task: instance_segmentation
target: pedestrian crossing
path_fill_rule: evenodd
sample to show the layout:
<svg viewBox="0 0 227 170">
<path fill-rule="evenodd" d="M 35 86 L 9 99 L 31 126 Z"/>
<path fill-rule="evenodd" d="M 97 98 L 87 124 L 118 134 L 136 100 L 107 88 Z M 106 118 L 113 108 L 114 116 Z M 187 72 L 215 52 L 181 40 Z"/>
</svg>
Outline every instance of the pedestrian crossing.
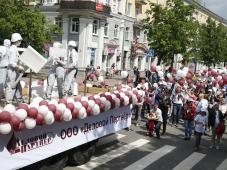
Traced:
<svg viewBox="0 0 227 170">
<path fill-rule="evenodd" d="M 218 167 L 216 170 L 227 170 L 227 159 L 225 159 Z"/>
<path fill-rule="evenodd" d="M 180 170 L 184 169 L 185 170 L 189 170 L 193 168 L 193 166 L 194 166 L 201 160 L 205 157 L 205 154 L 200 153 L 196 152 L 193 153 L 184 160 L 173 169 L 174 170 Z"/>
<path fill-rule="evenodd" d="M 138 157 L 132 156 L 132 159 L 126 160 L 129 155 L 136 155 L 135 152 L 141 152 L 141 148 L 150 146 L 152 140 L 142 139 L 143 138 L 134 140 L 128 142 L 130 143 L 119 142 L 117 147 L 112 147 L 109 151 L 107 147 L 104 153 L 96 156 L 93 156 L 91 160 L 87 163 L 81 166 L 77 167 L 78 170 L 107 169 L 113 169 L 114 166 L 117 169 L 119 169 L 119 160 L 125 162 L 122 164 L 120 169 L 127 170 L 147 170 L 152 169 L 153 165 L 159 163 L 163 164 L 161 163 L 167 158 L 167 160 L 163 162 L 170 161 L 169 158 L 172 158 L 181 152 L 182 147 L 179 150 L 179 146 L 169 145 L 168 144 L 161 146 L 155 147 L 150 150 L 150 153 L 146 152 Z M 227 170 L 227 159 L 225 156 L 224 160 L 220 160 L 216 165 L 212 165 L 212 167 L 206 167 L 206 162 L 212 157 L 212 153 L 207 153 L 193 152 L 193 149 L 191 149 L 191 152 L 184 154 L 178 158 L 176 162 L 172 162 L 168 169 L 177 170 L 196 170 L 201 168 L 197 167 L 203 167 L 202 169 L 223 170 Z M 128 137 L 124 134 L 115 134 L 115 139 L 122 141 Z M 165 169 L 164 166 L 160 169 Z M 205 166 L 203 165 L 205 161 Z M 202 166 L 198 165 L 203 164 Z"/>
</svg>

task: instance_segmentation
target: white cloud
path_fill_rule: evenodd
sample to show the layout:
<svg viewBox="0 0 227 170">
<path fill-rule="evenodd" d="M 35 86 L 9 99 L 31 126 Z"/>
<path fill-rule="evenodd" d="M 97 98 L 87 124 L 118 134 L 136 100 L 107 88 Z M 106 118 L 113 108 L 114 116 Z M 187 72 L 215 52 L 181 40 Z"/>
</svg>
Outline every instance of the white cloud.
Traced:
<svg viewBox="0 0 227 170">
<path fill-rule="evenodd" d="M 206 9 L 207 8 L 218 15 L 219 15 L 224 18 L 227 19 L 227 0 L 204 0 L 205 4 Z"/>
</svg>

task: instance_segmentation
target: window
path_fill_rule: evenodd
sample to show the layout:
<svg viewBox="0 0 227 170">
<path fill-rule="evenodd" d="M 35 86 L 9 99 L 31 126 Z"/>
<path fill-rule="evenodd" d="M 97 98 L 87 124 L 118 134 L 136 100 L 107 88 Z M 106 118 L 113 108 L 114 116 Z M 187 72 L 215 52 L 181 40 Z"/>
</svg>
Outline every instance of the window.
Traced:
<svg viewBox="0 0 227 170">
<path fill-rule="evenodd" d="M 128 3 L 127 14 L 129 16 L 131 16 L 131 10 L 132 4 L 130 3 Z"/>
<path fill-rule="evenodd" d="M 108 30 L 109 24 L 107 23 L 105 23 L 104 28 L 104 36 L 106 36 L 107 38 L 108 34 Z"/>
<path fill-rule="evenodd" d="M 55 18 L 55 23 L 58 27 L 62 29 L 63 27 L 63 25 L 62 18 Z"/>
<path fill-rule="evenodd" d="M 147 42 L 147 31 L 144 31 L 144 33 L 143 42 Z"/>
<path fill-rule="evenodd" d="M 117 13 L 118 8 L 117 7 L 117 0 L 113 0 L 112 5 L 112 11 L 113 13 Z"/>
<path fill-rule="evenodd" d="M 114 38 L 118 38 L 118 27 L 120 26 L 116 25 L 115 24 L 114 31 Z"/>
<path fill-rule="evenodd" d="M 125 40 L 129 40 L 129 27 L 126 27 L 125 32 Z"/>
<path fill-rule="evenodd" d="M 142 15 L 142 8 L 140 7 L 136 7 L 136 16 L 140 15 L 141 13 Z"/>
<path fill-rule="evenodd" d="M 72 18 L 71 21 L 71 33 L 79 33 L 79 18 Z"/>
<path fill-rule="evenodd" d="M 98 31 L 98 20 L 94 20 L 93 23 L 93 34 L 97 35 Z"/>
</svg>

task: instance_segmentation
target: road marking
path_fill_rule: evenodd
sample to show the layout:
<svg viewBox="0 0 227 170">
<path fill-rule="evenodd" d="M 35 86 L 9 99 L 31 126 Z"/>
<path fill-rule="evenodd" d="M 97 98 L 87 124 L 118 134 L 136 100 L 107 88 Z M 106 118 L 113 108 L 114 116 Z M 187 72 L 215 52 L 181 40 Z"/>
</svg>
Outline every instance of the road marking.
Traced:
<svg viewBox="0 0 227 170">
<path fill-rule="evenodd" d="M 225 159 L 218 167 L 216 170 L 227 170 L 227 159 Z"/>
<path fill-rule="evenodd" d="M 146 168 L 148 166 L 159 159 L 167 154 L 176 148 L 176 147 L 168 145 L 166 145 L 158 149 L 137 161 L 132 164 L 124 169 L 125 170 L 138 170 Z"/>
<path fill-rule="evenodd" d="M 108 162 L 114 159 L 119 157 L 124 154 L 132 150 L 140 147 L 150 142 L 149 140 L 141 139 L 140 139 L 133 142 L 123 146 L 117 149 L 111 151 L 105 154 L 98 157 L 95 157 L 91 159 L 88 163 L 78 167 L 81 168 L 85 170 L 89 170 L 95 168 Z"/>
<path fill-rule="evenodd" d="M 189 170 L 194 166 L 201 160 L 205 157 L 205 154 L 200 153 L 196 152 L 193 153 L 180 163 L 172 170 Z"/>
</svg>

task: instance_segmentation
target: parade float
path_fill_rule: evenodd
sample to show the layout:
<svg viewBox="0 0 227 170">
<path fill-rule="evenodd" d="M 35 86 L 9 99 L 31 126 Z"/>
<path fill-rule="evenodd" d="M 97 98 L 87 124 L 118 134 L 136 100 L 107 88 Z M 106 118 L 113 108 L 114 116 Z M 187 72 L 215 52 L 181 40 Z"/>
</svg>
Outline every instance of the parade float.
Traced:
<svg viewBox="0 0 227 170">
<path fill-rule="evenodd" d="M 142 100 L 141 92 L 128 86 L 117 87 L 114 92 L 104 92 L 90 96 L 70 97 L 62 99 L 46 101 L 41 97 L 35 97 L 31 96 L 31 79 L 30 77 L 29 90 L 29 104 L 23 103 L 17 106 L 10 104 L 5 105 L 0 112 L 0 160 L 2 163 L 2 169 L 6 170 L 11 169 L 17 169 L 25 167 L 29 169 L 62 169 L 66 164 L 75 165 L 79 165 L 83 164 L 89 160 L 94 152 L 98 139 L 107 135 L 115 133 L 131 125 L 131 115 L 130 106 Z M 48 62 L 30 46 L 29 46 L 19 58 L 28 69 L 30 73 L 38 73 L 43 66 Z M 21 75 L 16 83 L 18 83 L 22 75 Z M 36 163 L 35 167 L 28 167 L 35 164 Z M 128 76 L 126 74 L 122 76 Z"/>
</svg>

